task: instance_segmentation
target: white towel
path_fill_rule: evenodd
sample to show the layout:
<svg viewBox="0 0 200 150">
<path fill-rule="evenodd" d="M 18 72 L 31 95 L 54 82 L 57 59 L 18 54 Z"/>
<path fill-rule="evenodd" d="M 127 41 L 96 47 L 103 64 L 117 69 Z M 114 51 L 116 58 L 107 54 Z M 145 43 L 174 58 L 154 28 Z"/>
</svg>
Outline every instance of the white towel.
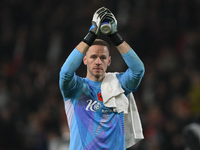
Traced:
<svg viewBox="0 0 200 150">
<path fill-rule="evenodd" d="M 101 89 L 102 96 L 104 105 L 109 108 L 113 108 L 113 111 L 120 113 L 122 112 L 126 115 L 124 115 L 125 128 L 125 132 L 126 148 L 128 148 L 132 146 L 141 140 L 144 139 L 141 122 L 133 94 L 131 92 L 128 97 L 128 98 L 124 95 L 124 91 L 121 87 L 121 85 L 119 81 L 116 76 L 117 73 L 106 73 L 104 78 L 102 82 Z"/>
</svg>

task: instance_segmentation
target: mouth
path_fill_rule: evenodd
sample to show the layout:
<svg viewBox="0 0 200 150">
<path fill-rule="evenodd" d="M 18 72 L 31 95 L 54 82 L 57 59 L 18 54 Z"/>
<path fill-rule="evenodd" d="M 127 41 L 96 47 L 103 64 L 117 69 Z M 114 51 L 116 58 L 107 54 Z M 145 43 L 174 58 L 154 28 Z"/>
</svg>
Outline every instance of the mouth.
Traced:
<svg viewBox="0 0 200 150">
<path fill-rule="evenodd" d="M 99 68 L 94 68 L 94 71 L 101 71 L 103 69 Z"/>
</svg>

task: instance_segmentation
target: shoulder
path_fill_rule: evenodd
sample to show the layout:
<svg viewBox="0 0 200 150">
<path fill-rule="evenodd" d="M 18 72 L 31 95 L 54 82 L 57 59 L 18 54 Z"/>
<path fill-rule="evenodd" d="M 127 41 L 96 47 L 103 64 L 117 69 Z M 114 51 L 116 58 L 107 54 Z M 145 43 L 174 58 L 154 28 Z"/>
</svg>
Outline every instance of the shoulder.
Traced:
<svg viewBox="0 0 200 150">
<path fill-rule="evenodd" d="M 126 81 L 128 77 L 125 75 L 125 72 L 119 72 L 121 73 L 117 73 L 115 74 L 117 78 L 118 79 L 120 84 L 121 84 L 122 89 L 125 91 L 125 95 L 127 95 L 132 92 L 134 91 L 132 90 L 131 89 L 127 87 L 127 81 Z"/>
</svg>

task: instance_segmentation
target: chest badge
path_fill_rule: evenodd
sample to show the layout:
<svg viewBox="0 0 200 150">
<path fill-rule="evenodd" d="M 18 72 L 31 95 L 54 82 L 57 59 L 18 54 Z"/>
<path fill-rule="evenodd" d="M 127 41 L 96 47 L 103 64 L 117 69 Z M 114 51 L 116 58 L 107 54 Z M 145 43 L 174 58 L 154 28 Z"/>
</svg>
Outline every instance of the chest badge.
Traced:
<svg viewBox="0 0 200 150">
<path fill-rule="evenodd" d="M 98 100 L 102 102 L 103 100 L 101 93 L 102 92 L 98 93 L 98 94 L 97 97 L 98 95 Z"/>
</svg>

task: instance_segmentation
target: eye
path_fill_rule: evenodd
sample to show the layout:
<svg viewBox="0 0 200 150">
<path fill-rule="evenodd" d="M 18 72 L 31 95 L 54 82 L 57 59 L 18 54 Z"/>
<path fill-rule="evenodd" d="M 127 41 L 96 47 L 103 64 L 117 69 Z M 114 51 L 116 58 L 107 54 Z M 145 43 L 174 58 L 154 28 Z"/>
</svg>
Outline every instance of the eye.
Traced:
<svg viewBox="0 0 200 150">
<path fill-rule="evenodd" d="M 97 56 L 93 55 L 92 54 L 90 58 L 94 58 L 93 59 L 97 58 Z"/>
<path fill-rule="evenodd" d="M 101 56 L 100 59 L 106 59 L 106 56 Z"/>
</svg>

